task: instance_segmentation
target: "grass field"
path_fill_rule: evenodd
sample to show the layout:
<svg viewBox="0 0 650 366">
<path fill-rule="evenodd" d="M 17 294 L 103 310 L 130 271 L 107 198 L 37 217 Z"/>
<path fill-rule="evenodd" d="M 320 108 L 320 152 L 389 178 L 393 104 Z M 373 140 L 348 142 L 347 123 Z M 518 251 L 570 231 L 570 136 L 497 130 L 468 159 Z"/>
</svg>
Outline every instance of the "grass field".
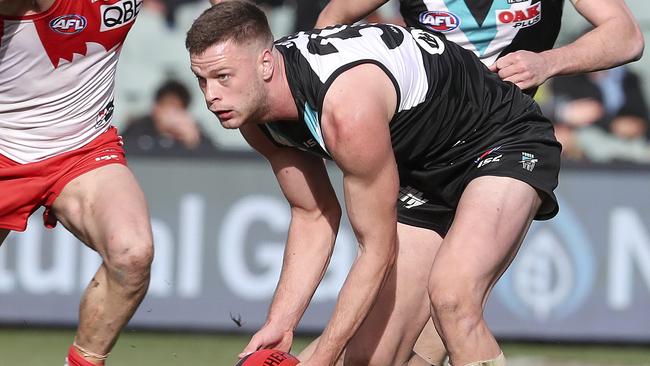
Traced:
<svg viewBox="0 0 650 366">
<path fill-rule="evenodd" d="M 121 338 L 111 356 L 109 366 L 226 366 L 234 364 L 237 353 L 241 350 L 248 340 L 247 336 L 208 334 L 157 333 L 137 331 L 126 331 Z M 508 358 L 508 366 L 548 366 L 627 365 L 650 366 L 650 346 L 624 346 L 540 344 L 528 344 L 506 343 L 502 346 Z M 35 329 L 10 329 L 0 328 L 0 366 L 62 366 L 64 357 L 73 335 L 72 330 Z M 312 339 L 307 337 L 298 337 L 294 344 L 294 351 L 300 350 Z"/>
</svg>

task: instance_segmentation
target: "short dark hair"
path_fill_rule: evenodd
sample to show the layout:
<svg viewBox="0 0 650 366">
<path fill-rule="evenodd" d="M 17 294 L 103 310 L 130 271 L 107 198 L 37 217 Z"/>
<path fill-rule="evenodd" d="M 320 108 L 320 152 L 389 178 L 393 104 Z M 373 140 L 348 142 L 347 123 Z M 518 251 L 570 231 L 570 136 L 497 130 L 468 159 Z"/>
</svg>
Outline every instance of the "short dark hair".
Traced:
<svg viewBox="0 0 650 366">
<path fill-rule="evenodd" d="M 193 23 L 186 36 L 186 47 L 190 54 L 196 55 L 200 54 L 213 45 L 230 40 L 238 44 L 259 40 L 267 44 L 271 47 L 273 42 L 273 35 L 270 29 L 265 13 L 252 2 L 244 0 L 227 0 L 216 4 L 202 13 Z"/>
<path fill-rule="evenodd" d="M 188 107 L 191 101 L 191 95 L 188 89 L 185 85 L 178 81 L 174 80 L 167 80 L 157 88 L 154 98 L 155 102 L 159 102 L 163 98 L 169 95 L 176 96 L 180 100 L 184 107 L 184 109 Z"/>
</svg>

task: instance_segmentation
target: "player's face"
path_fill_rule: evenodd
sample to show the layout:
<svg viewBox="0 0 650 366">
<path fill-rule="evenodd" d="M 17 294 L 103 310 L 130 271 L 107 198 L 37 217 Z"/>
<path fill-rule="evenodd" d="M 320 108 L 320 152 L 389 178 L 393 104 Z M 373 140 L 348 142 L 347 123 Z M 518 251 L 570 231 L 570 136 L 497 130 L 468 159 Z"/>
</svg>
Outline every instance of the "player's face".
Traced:
<svg viewBox="0 0 650 366">
<path fill-rule="evenodd" d="M 223 127 L 231 129 L 239 128 L 245 124 L 258 122 L 266 104 L 266 87 L 259 73 L 260 50 L 253 46 L 241 46 L 228 41 L 210 47 L 203 54 L 190 56 L 192 70 L 197 76 L 200 88 L 204 94 L 207 106 L 219 119 Z"/>
</svg>

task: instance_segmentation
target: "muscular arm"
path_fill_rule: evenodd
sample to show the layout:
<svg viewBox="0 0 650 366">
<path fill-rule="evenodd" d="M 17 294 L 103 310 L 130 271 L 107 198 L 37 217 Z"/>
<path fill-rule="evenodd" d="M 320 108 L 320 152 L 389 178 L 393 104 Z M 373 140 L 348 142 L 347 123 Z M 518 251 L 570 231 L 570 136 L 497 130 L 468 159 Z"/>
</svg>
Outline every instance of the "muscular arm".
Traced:
<svg viewBox="0 0 650 366">
<path fill-rule="evenodd" d="M 389 0 L 356 0 L 352 1 L 340 0 L 331 0 L 321 12 L 316 23 L 315 28 L 321 28 L 336 24 L 351 24 L 360 20 L 367 16 Z"/>
<path fill-rule="evenodd" d="M 580 0 L 574 2 L 575 7 L 582 16 L 595 26 L 593 30 L 587 33 L 569 45 L 544 52 L 547 60 L 552 66 L 552 75 L 558 75 L 593 71 L 612 67 L 640 59 L 643 52 L 644 44 L 643 36 L 638 25 L 626 4 L 624 0 Z"/>
<path fill-rule="evenodd" d="M 276 176 L 281 188 L 291 207 L 291 220 L 284 255 L 281 276 L 269 312 L 265 326 L 288 335 L 288 339 L 275 344 L 262 336 L 253 339 L 243 354 L 253 351 L 260 347 L 274 347 L 289 350 L 292 333 L 308 305 L 313 294 L 324 274 L 332 252 L 341 214 L 341 210 L 331 185 L 322 159 L 288 148 L 281 148 L 274 145 L 265 137 L 256 125 L 241 127 L 242 133 L 248 142 L 268 159 Z"/>
<path fill-rule="evenodd" d="M 365 318 L 374 302 L 394 261 L 396 241 L 396 203 L 399 186 L 397 170 L 390 138 L 389 123 L 394 113 L 396 104 L 396 93 L 393 85 L 385 74 L 377 66 L 365 64 L 354 68 L 344 73 L 335 80 L 325 98 L 322 116 L 323 133 L 327 147 L 343 173 L 346 209 L 358 242 L 358 255 L 340 292 L 334 312 L 311 358 L 306 361 L 304 365 L 332 365 Z"/>
<path fill-rule="evenodd" d="M 583 17 L 593 24 L 595 28 L 572 43 L 562 47 L 538 53 L 527 51 L 516 51 L 501 58 L 491 66 L 491 70 L 497 72 L 502 79 L 513 82 L 523 89 L 541 85 L 544 81 L 553 76 L 587 72 L 609 68 L 639 59 L 643 53 L 644 43 L 643 36 L 633 16 L 623 0 L 579 0 L 573 2 L 576 9 Z"/>
</svg>

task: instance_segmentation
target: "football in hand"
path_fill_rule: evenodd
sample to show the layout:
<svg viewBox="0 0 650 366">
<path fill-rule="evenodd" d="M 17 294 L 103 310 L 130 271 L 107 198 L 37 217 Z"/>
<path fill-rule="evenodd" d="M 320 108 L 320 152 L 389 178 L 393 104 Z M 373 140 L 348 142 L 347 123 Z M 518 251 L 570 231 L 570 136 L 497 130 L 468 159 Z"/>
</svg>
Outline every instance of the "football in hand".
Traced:
<svg viewBox="0 0 650 366">
<path fill-rule="evenodd" d="M 267 349 L 263 349 L 252 353 L 242 358 L 235 366 L 293 366 L 299 364 L 300 362 L 297 358 L 290 354 L 279 350 Z"/>
</svg>

